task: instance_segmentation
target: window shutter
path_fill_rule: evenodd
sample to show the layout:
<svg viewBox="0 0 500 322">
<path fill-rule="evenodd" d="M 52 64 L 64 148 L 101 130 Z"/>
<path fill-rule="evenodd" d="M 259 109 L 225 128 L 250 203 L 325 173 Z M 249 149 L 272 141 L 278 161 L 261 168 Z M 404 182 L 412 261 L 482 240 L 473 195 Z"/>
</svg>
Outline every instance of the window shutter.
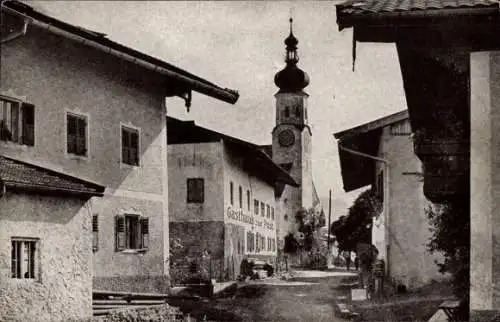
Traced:
<svg viewBox="0 0 500 322">
<path fill-rule="evenodd" d="M 140 223 L 141 229 L 142 243 L 141 248 L 144 249 L 148 249 L 149 245 L 149 218 L 141 218 Z"/>
<path fill-rule="evenodd" d="M 76 119 L 77 125 L 77 152 L 75 152 L 79 155 L 85 155 L 87 154 L 86 147 L 86 120 L 82 118 L 78 118 Z"/>
<path fill-rule="evenodd" d="M 26 103 L 23 103 L 21 108 L 22 114 L 22 143 L 26 145 L 33 146 L 34 144 L 35 127 L 34 126 L 34 105 Z"/>
<path fill-rule="evenodd" d="M 94 214 L 92 218 L 92 235 L 93 239 L 92 244 L 93 251 L 96 252 L 98 249 L 98 235 L 99 230 L 98 219 L 98 215 L 96 214 Z"/>
<path fill-rule="evenodd" d="M 76 118 L 68 114 L 67 119 L 67 152 L 70 153 L 76 153 L 76 143 L 77 123 Z"/>
<path fill-rule="evenodd" d="M 115 218 L 115 223 L 116 243 L 116 251 L 120 251 L 125 249 L 125 217 L 118 214 Z"/>
<path fill-rule="evenodd" d="M 139 166 L 139 154 L 138 150 L 139 144 L 139 139 L 138 132 L 134 131 L 131 131 L 130 134 L 130 151 L 129 149 L 130 155 L 130 159 L 132 164 L 137 166 L 138 164 Z"/>
</svg>

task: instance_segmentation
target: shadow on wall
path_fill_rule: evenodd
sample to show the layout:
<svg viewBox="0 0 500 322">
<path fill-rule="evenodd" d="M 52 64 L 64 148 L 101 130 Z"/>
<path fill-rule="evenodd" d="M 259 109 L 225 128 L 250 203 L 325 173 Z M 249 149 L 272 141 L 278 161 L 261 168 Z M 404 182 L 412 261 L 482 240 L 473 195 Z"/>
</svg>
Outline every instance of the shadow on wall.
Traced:
<svg viewBox="0 0 500 322">
<path fill-rule="evenodd" d="M 4 220 L 20 222 L 23 221 L 52 223 L 61 224 L 65 224 L 71 221 L 86 204 L 87 200 L 74 197 L 69 197 L 65 196 L 57 197 L 47 195 L 18 193 L 17 192 L 8 191 L 0 200 L 0 221 Z"/>
</svg>

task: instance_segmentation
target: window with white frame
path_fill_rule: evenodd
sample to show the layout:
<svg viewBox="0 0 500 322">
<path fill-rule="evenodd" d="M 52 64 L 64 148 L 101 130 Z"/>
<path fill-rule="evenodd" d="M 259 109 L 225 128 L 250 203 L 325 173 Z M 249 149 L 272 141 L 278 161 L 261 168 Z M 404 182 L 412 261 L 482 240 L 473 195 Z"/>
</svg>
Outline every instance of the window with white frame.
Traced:
<svg viewBox="0 0 500 322">
<path fill-rule="evenodd" d="M 259 214 L 259 201 L 256 199 L 254 199 L 254 214 L 257 215 Z"/>
<path fill-rule="evenodd" d="M 34 146 L 34 105 L 19 101 L 8 97 L 0 96 L 0 140 L 31 146 Z"/>
<path fill-rule="evenodd" d="M 147 250 L 149 242 L 149 218 L 133 214 L 122 215 L 116 216 L 116 251 L 131 250 Z"/>
<path fill-rule="evenodd" d="M 37 262 L 38 258 L 37 253 L 37 249 L 38 239 L 28 238 L 12 238 L 11 243 L 12 248 L 11 263 L 11 268 L 12 278 L 21 279 L 38 279 L 37 268 Z"/>
<path fill-rule="evenodd" d="M 250 191 L 248 190 L 246 191 L 247 197 L 247 206 L 249 212 L 251 209 L 251 198 Z"/>
<path fill-rule="evenodd" d="M 67 153 L 76 155 L 81 156 L 87 156 L 88 147 L 87 136 L 87 126 L 88 122 L 86 116 L 72 113 L 67 113 Z"/>
<path fill-rule="evenodd" d="M 122 141 L 122 163 L 134 166 L 139 166 L 139 131 L 130 127 L 122 126 L 122 131 L 121 135 Z"/>
<path fill-rule="evenodd" d="M 260 205 L 260 210 L 261 216 L 265 216 L 265 205 L 261 200 Z"/>
<path fill-rule="evenodd" d="M 266 205 L 267 214 L 267 218 L 270 218 L 270 213 L 271 213 L 270 209 L 270 205 Z"/>
</svg>

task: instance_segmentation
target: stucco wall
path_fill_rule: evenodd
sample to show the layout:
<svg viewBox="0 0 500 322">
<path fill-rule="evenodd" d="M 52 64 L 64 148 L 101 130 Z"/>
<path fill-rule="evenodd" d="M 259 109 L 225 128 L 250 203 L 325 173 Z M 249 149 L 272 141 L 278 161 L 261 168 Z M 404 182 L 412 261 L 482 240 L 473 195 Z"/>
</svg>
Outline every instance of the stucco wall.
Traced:
<svg viewBox="0 0 500 322">
<path fill-rule="evenodd" d="M 100 234 L 101 242 L 100 249 L 94 256 L 97 263 L 94 267 L 95 282 L 103 287 L 110 287 L 117 284 L 107 279 L 124 273 L 127 278 L 142 276 L 146 273 L 165 277 L 168 273 L 168 266 L 162 265 L 168 257 L 168 217 L 166 192 L 167 188 L 166 134 L 164 89 L 158 76 L 151 72 L 73 41 L 58 36 L 30 25 L 27 35 L 2 46 L 1 65 L 0 94 L 16 97 L 35 105 L 35 146 L 30 147 L 0 142 L 0 150 L 3 154 L 93 181 L 106 186 L 105 196 L 99 202 Z M 112 218 L 123 207 L 134 207 L 139 212 L 150 216 L 151 251 L 143 255 L 135 254 L 119 255 L 114 253 L 114 224 Z M 86 115 L 88 124 L 88 157 L 77 157 L 66 154 L 66 115 L 68 111 Z M 121 163 L 121 124 L 137 128 L 140 133 L 140 166 L 134 167 Z"/>
<path fill-rule="evenodd" d="M 92 268 L 91 213 L 90 204 L 85 201 L 72 198 L 60 198 L 7 192 L 0 200 L 0 321 L 64 321 L 91 316 Z M 34 280 L 11 278 L 11 237 L 38 238 L 35 269 L 40 278 Z"/>
<path fill-rule="evenodd" d="M 168 153 L 169 209 L 171 222 L 182 221 L 222 221 L 224 216 L 223 193 L 223 186 L 222 145 L 218 142 L 212 143 L 184 144 L 178 144 L 168 145 Z M 204 194 L 204 203 L 187 203 L 187 178 L 203 178 L 205 187 Z"/>
<path fill-rule="evenodd" d="M 500 228 L 500 216 L 499 212 L 500 200 L 500 176 L 497 170 L 500 166 L 500 153 L 497 148 L 500 143 L 500 112 L 497 107 L 500 103 L 500 52 L 471 53 L 471 247 L 471 278 L 470 307 L 472 311 L 483 310 L 500 309 L 500 293 L 495 286 L 500 279 L 499 257 L 500 253 Z"/>
<path fill-rule="evenodd" d="M 391 135 L 389 126 L 383 129 L 380 147 L 379 157 L 388 160 L 390 165 L 389 182 L 389 190 L 384 193 L 385 198 L 389 197 L 389 216 L 385 221 L 389 228 L 386 236 L 389 246 L 388 259 L 390 277 L 410 288 L 417 287 L 429 282 L 433 279 L 441 279 L 445 277 L 438 270 L 435 260 L 442 260 L 441 256 L 437 254 L 430 254 L 426 246 L 431 236 L 430 226 L 425 210 L 429 203 L 423 194 L 423 183 L 419 174 L 422 170 L 420 161 L 413 151 L 413 144 L 409 135 Z M 382 170 L 382 164 L 377 164 L 378 171 Z"/>
</svg>

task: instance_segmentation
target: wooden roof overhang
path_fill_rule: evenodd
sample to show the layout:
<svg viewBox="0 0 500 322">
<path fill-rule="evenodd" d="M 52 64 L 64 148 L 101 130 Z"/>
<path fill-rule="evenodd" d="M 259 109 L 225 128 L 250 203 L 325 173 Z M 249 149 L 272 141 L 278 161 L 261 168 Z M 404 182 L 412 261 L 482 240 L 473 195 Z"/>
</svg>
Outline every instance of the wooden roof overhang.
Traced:
<svg viewBox="0 0 500 322">
<path fill-rule="evenodd" d="M 500 17 L 498 5 L 489 7 L 390 12 L 362 13 L 337 6 L 337 20 L 340 30 L 353 27 L 353 58 L 355 58 L 355 42 L 373 42 L 396 43 L 410 120 L 414 137 L 415 152 L 422 161 L 424 168 L 424 193 L 431 201 L 442 201 L 469 193 L 470 113 L 470 53 L 475 51 L 500 50 Z"/>
</svg>

